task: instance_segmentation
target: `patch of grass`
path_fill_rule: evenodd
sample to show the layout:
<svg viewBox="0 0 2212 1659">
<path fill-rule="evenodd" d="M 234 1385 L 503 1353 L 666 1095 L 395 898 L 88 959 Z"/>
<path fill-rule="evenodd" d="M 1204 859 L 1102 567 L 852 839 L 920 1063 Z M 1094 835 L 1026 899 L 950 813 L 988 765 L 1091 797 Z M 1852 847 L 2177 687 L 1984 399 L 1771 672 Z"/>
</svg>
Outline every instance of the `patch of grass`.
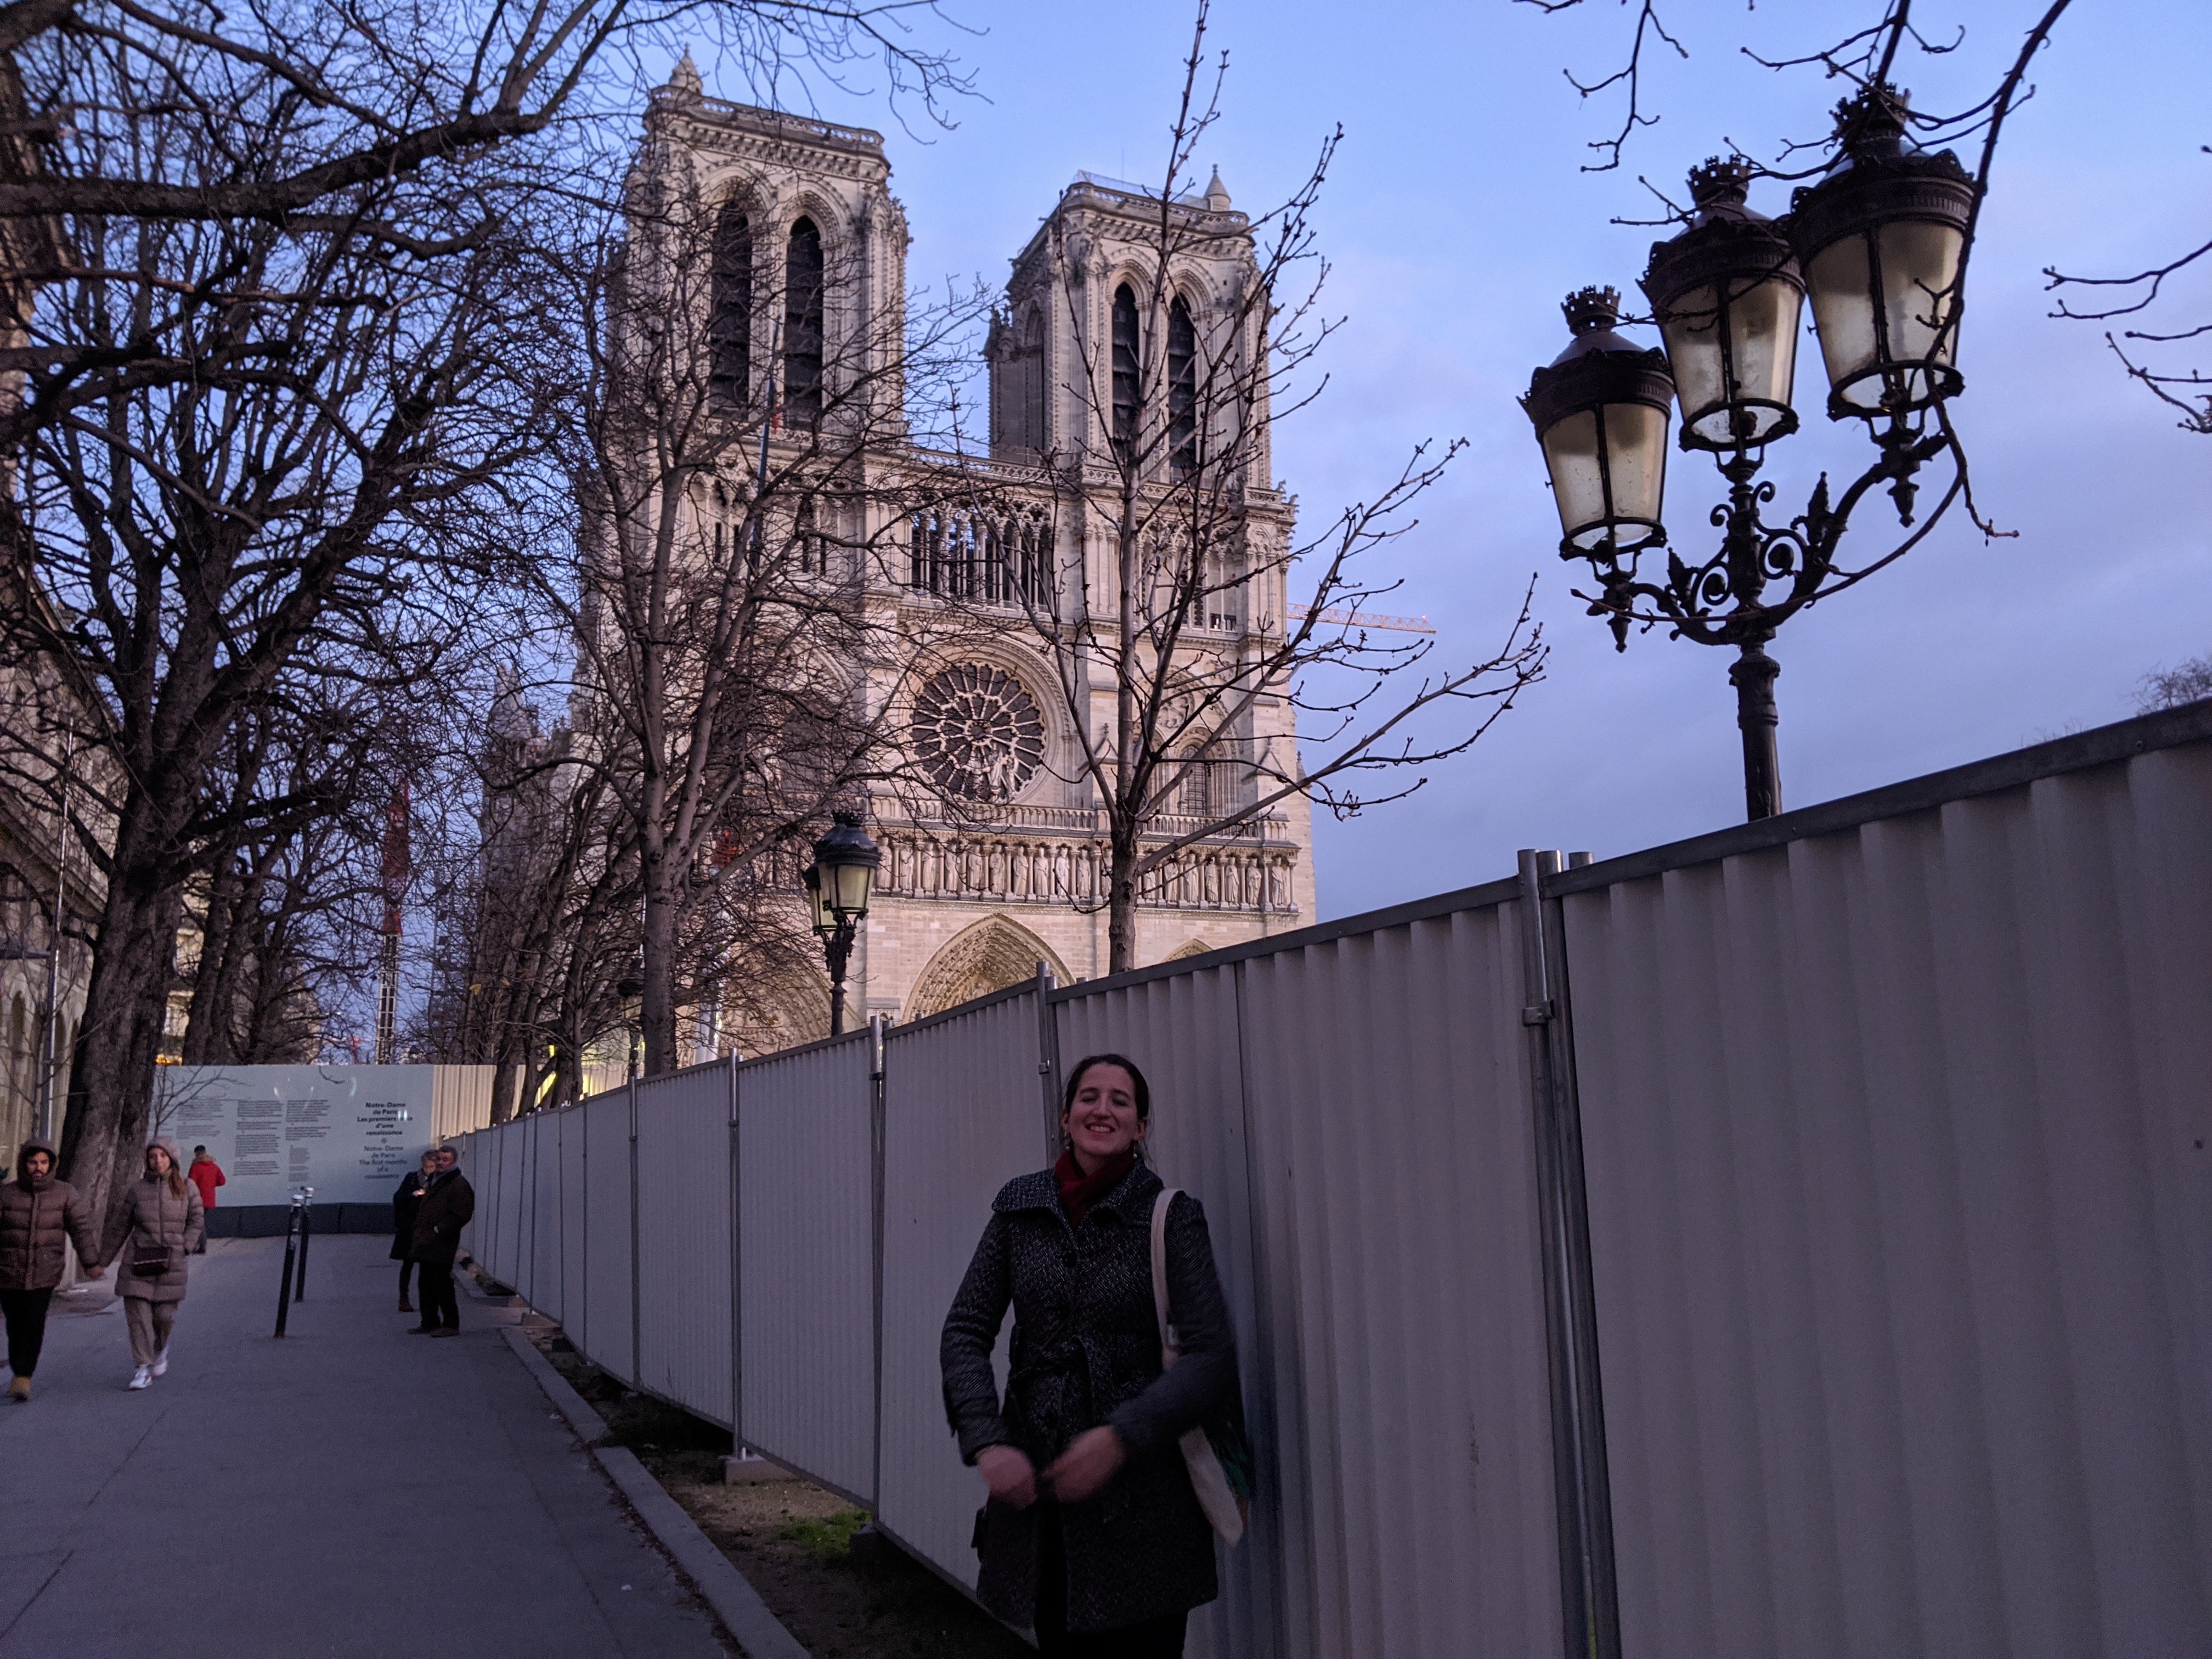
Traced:
<svg viewBox="0 0 2212 1659">
<path fill-rule="evenodd" d="M 823 1518 L 795 1519 L 781 1528 L 777 1536 L 786 1541 L 799 1544 L 813 1554 L 823 1559 L 843 1559 L 849 1557 L 851 1537 L 871 1519 L 866 1511 L 848 1509 Z"/>
</svg>

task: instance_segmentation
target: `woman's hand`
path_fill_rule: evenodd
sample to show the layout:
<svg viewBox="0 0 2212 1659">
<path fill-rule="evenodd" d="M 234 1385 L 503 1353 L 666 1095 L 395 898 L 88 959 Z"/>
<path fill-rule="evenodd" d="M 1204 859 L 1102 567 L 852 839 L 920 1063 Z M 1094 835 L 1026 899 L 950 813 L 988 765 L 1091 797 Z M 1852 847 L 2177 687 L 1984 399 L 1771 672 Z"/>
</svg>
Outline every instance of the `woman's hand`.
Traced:
<svg viewBox="0 0 2212 1659">
<path fill-rule="evenodd" d="M 106 1271 L 106 1267 L 103 1264 L 86 1270 L 84 1276 L 88 1280 L 99 1280 L 103 1279 Z"/>
<path fill-rule="evenodd" d="M 1117 1431 L 1103 1425 L 1079 1435 L 1043 1474 L 1044 1483 L 1058 1499 L 1077 1503 L 1089 1497 L 1111 1479 L 1125 1461 L 1126 1452 Z"/>
<path fill-rule="evenodd" d="M 1034 1503 L 1037 1495 L 1036 1474 L 1030 1460 L 1016 1447 L 1002 1443 L 987 1447 L 977 1455 L 975 1466 L 985 1480 L 993 1498 L 1024 1510 Z"/>
</svg>

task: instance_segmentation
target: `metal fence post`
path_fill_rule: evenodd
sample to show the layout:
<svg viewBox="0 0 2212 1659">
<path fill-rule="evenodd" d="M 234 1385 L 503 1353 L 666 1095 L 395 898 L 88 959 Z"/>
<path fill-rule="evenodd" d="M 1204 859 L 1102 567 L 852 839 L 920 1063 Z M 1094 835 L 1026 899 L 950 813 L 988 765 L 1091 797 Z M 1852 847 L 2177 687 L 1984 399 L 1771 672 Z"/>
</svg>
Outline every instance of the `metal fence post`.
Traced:
<svg viewBox="0 0 2212 1659">
<path fill-rule="evenodd" d="M 1619 1659 L 1620 1645 L 1591 1259 L 1560 902 L 1543 894 L 1544 878 L 1559 873 L 1559 854 L 1521 850 L 1519 917 L 1525 1001 L 1522 1012 L 1532 1087 L 1553 1449 L 1565 1652 L 1571 1659 Z"/>
<path fill-rule="evenodd" d="M 884 1296 L 885 1221 L 885 1152 L 886 1112 L 885 1019 L 880 1013 L 869 1019 L 870 1045 L 872 1289 L 873 1445 L 872 1456 L 871 1505 L 879 1510 L 882 1495 L 884 1345 Z"/>
<path fill-rule="evenodd" d="M 730 1318 L 731 1419 L 733 1452 L 744 1447 L 743 1418 L 742 1278 L 743 1270 L 739 1091 L 739 1056 L 734 1047 L 728 1057 L 727 1127 L 728 1223 L 730 1230 Z"/>
<path fill-rule="evenodd" d="M 1057 1030 L 1051 1004 L 1051 994 L 1056 985 L 1050 965 L 1042 961 L 1037 963 L 1036 981 L 1039 1027 L 1039 1071 L 1045 1123 L 1046 1165 L 1049 1167 L 1055 1164 L 1061 1152 L 1060 1123 L 1060 1081 L 1061 1065 Z"/>
<path fill-rule="evenodd" d="M 638 1079 L 633 1070 L 629 1090 L 629 1222 L 631 1292 L 629 1319 L 631 1340 L 630 1380 L 633 1387 L 642 1387 L 643 1375 L 640 1352 L 641 1316 L 640 1311 L 639 1212 L 638 1197 L 639 1173 L 639 1137 Z"/>
</svg>

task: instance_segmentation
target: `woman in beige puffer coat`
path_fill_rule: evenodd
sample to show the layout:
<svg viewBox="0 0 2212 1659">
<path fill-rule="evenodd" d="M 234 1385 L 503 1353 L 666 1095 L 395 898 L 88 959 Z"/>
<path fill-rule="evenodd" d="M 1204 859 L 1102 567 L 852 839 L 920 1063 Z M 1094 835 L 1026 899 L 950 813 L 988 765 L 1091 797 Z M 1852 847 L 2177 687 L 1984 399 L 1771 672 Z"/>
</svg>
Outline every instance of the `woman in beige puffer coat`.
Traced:
<svg viewBox="0 0 2212 1659">
<path fill-rule="evenodd" d="M 186 1292 L 186 1258 L 204 1236 L 204 1217 L 200 1196 L 184 1175 L 174 1143 L 158 1138 L 146 1149 L 144 1176 L 129 1190 L 120 1246 L 111 1255 L 117 1264 L 119 1292 L 123 1296 L 135 1369 L 129 1388 L 143 1389 L 167 1370 L 167 1352 L 176 1312 Z M 141 1271 L 135 1264 L 159 1262 L 152 1272 Z"/>
</svg>

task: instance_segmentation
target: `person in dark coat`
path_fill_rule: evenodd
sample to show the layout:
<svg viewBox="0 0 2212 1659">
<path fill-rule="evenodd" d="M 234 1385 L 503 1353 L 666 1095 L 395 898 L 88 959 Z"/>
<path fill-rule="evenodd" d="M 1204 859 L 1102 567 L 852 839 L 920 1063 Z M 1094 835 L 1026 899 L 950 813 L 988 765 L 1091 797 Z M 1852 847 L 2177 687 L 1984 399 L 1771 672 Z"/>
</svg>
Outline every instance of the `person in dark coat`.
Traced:
<svg viewBox="0 0 2212 1659">
<path fill-rule="evenodd" d="M 460 1232 L 473 1216 L 473 1188 L 458 1170 L 458 1154 L 451 1146 L 437 1149 L 435 1172 L 418 1203 L 412 1237 L 411 1255 L 418 1266 L 422 1321 L 410 1329 L 416 1334 L 447 1336 L 459 1334 L 458 1301 L 452 1278 Z"/>
<path fill-rule="evenodd" d="M 56 1176 L 56 1152 L 51 1142 L 36 1137 L 23 1143 L 15 1161 L 15 1177 L 0 1188 L 0 1315 L 4 1315 L 10 1378 L 7 1396 L 20 1404 L 29 1400 L 52 1297 L 64 1273 L 64 1241 L 72 1241 L 90 1279 L 100 1279 L 99 1240 L 87 1207 L 72 1186 Z"/>
<path fill-rule="evenodd" d="M 389 1256 L 400 1263 L 398 1286 L 398 1312 L 414 1312 L 409 1296 L 410 1279 L 416 1266 L 412 1255 L 414 1229 L 422 1196 L 436 1174 L 437 1150 L 427 1149 L 422 1155 L 419 1172 L 412 1172 L 403 1178 L 392 1197 L 393 1240 Z"/>
<path fill-rule="evenodd" d="M 1149 1123 L 1149 1091 L 1137 1066 L 1116 1054 L 1083 1060 L 1070 1074 L 1061 1121 L 1065 1152 L 1056 1168 L 1019 1177 L 1005 1185 L 943 1328 L 940 1354 L 947 1416 L 963 1455 L 984 1478 L 990 1497 L 978 1523 L 979 1600 L 1008 1624 L 1034 1628 L 1042 1654 L 1115 1659 L 1172 1659 L 1182 1653 L 1188 1610 L 1218 1594 L 1212 1534 L 1181 1456 L 1180 1437 L 1237 1395 L 1234 1339 L 1200 1206 L 1186 1194 L 1173 1200 L 1166 1225 L 1169 1309 L 1182 1358 L 1164 1372 L 1151 1270 L 1151 1217 L 1163 1183 L 1139 1156 Z M 990 1356 L 1008 1305 L 1015 1314 L 1007 1392 L 1000 1398 Z"/>
</svg>

